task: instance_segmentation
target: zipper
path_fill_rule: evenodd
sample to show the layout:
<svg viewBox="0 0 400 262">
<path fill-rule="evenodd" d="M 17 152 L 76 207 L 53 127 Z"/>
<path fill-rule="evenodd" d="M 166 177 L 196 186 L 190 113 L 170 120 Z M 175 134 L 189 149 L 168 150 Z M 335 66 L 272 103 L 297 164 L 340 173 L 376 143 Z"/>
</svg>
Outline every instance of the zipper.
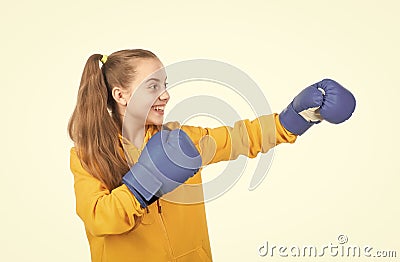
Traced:
<svg viewBox="0 0 400 262">
<path fill-rule="evenodd" d="M 175 261 L 174 258 L 174 254 L 172 249 L 171 244 L 166 228 L 164 219 L 162 213 L 162 208 L 160 203 L 158 199 L 157 200 L 157 204 L 159 217 L 161 222 L 161 225 L 165 235 L 167 242 L 168 249 L 170 257 Z"/>
<path fill-rule="evenodd" d="M 159 202 L 159 200 L 157 200 L 158 213 L 161 214 L 162 212 L 162 208 Z"/>
</svg>

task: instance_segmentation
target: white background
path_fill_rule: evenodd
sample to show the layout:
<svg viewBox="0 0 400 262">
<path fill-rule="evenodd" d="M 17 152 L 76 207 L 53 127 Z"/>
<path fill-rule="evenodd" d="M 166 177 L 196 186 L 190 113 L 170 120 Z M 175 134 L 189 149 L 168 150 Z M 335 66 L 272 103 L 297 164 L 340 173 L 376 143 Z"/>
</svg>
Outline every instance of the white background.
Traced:
<svg viewBox="0 0 400 262">
<path fill-rule="evenodd" d="M 398 96 L 400 6 L 397 1 L 233 1 L 218 3 L 214 1 L 84 1 L 39 1 L 9 1 L 0 3 L 0 33 L 1 105 L 3 109 L 1 132 L 1 176 L 0 261 L 91 261 L 83 225 L 75 213 L 73 179 L 69 169 L 69 149 L 72 145 L 67 133 L 67 124 L 74 107 L 81 74 L 87 58 L 94 53 L 108 53 L 127 48 L 144 48 L 155 52 L 165 65 L 187 59 L 208 58 L 230 63 L 246 72 L 261 86 L 274 112 L 279 113 L 303 88 L 326 77 L 335 79 L 353 92 L 358 101 L 356 111 L 349 121 L 337 126 L 326 123 L 313 127 L 293 145 L 281 145 L 276 149 L 274 161 L 265 181 L 256 191 L 247 191 L 252 173 L 247 171 L 235 187 L 217 200 L 207 203 L 207 216 L 214 261 L 307 261 L 303 258 L 259 257 L 257 248 L 266 241 L 273 245 L 317 245 L 336 244 L 338 234 L 346 234 L 351 245 L 369 245 L 381 250 L 396 250 L 400 257 L 399 237 L 400 233 L 399 182 Z M 326 256 L 317 261 L 331 261 L 332 257 Z M 371 258 L 361 258 L 356 261 L 371 261 Z M 203 176 L 214 174 L 204 171 Z"/>
</svg>

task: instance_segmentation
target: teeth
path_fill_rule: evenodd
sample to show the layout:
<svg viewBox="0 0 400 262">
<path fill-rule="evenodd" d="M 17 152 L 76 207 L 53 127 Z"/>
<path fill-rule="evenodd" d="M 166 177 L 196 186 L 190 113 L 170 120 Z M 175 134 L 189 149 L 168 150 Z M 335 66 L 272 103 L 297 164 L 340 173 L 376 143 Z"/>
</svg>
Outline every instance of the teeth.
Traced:
<svg viewBox="0 0 400 262">
<path fill-rule="evenodd" d="M 164 106 L 153 106 L 154 109 L 158 111 L 163 111 L 164 110 Z"/>
</svg>

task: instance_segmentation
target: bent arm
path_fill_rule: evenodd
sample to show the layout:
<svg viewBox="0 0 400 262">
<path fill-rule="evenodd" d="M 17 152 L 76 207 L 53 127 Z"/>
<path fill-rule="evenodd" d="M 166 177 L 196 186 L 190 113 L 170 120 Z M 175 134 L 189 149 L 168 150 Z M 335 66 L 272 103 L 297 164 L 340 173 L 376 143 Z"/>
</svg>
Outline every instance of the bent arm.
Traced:
<svg viewBox="0 0 400 262">
<path fill-rule="evenodd" d="M 189 126 L 183 125 L 181 128 L 187 133 L 201 153 L 203 161 L 203 165 L 206 165 L 223 161 L 236 159 L 240 155 L 244 155 L 250 158 L 256 157 L 259 152 L 264 153 L 275 146 L 282 143 L 295 143 L 297 136 L 284 128 L 280 123 L 278 114 L 270 114 L 261 116 L 251 121 L 246 119 L 235 122 L 234 127 L 224 126 L 213 128 L 206 128 Z"/>
<path fill-rule="evenodd" d="M 100 181 L 92 176 L 83 168 L 74 147 L 70 152 L 70 167 L 74 177 L 74 187 L 76 199 L 76 210 L 78 215 L 83 221 L 87 230 L 94 236 L 102 236 L 112 234 L 119 234 L 130 231 L 135 226 L 137 218 L 141 216 L 144 212 L 139 203 L 129 190 L 125 185 L 116 188 L 110 192 Z"/>
</svg>

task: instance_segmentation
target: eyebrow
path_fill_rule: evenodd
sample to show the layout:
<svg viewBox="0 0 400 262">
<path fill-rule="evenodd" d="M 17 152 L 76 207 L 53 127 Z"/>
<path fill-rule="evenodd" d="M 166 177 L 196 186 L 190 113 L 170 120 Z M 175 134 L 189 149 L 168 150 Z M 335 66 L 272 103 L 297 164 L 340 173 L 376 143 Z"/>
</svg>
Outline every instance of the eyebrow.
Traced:
<svg viewBox="0 0 400 262">
<path fill-rule="evenodd" d="M 150 78 L 144 82 L 146 82 L 146 83 L 153 80 L 157 82 L 159 82 L 161 81 L 157 78 Z M 167 79 L 166 77 L 165 81 Z"/>
</svg>

